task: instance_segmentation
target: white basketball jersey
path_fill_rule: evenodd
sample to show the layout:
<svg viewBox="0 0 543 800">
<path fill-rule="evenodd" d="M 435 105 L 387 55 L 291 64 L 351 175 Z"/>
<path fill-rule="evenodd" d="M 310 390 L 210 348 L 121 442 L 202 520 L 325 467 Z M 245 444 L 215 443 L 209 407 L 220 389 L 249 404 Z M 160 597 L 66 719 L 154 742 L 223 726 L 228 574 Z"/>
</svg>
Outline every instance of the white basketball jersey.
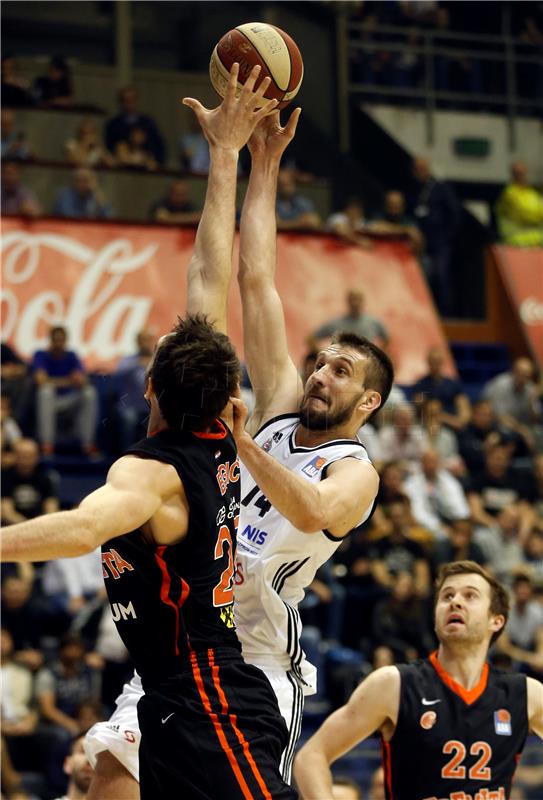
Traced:
<svg viewBox="0 0 543 800">
<path fill-rule="evenodd" d="M 301 624 L 297 606 L 304 597 L 305 589 L 312 581 L 318 568 L 329 559 L 342 540 L 325 531 L 308 534 L 297 529 L 269 503 L 246 468 L 241 463 L 241 480 L 242 494 L 237 542 L 235 602 L 236 625 L 245 660 L 262 667 L 276 667 L 293 671 L 304 685 L 304 693 L 310 694 L 316 691 L 316 670 L 306 659 L 299 642 Z M 290 414 L 277 417 L 266 423 L 255 436 L 255 442 L 292 472 L 315 484 L 324 478 L 332 462 L 348 457 L 371 463 L 363 446 L 358 440 L 335 440 L 310 448 L 296 446 L 296 431 L 299 425 L 299 415 Z M 358 524 L 364 522 L 371 513 L 373 502 L 365 511 Z"/>
</svg>

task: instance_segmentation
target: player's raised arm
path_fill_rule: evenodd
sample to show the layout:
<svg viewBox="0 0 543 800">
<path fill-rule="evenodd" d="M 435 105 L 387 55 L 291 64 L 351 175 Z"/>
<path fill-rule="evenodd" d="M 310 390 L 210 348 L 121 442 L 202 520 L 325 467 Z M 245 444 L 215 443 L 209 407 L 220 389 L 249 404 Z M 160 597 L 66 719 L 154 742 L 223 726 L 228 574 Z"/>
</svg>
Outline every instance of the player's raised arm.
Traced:
<svg viewBox="0 0 543 800">
<path fill-rule="evenodd" d="M 332 777 L 330 766 L 336 760 L 374 732 L 388 724 L 392 732 L 397 719 L 400 694 L 400 675 L 396 667 L 384 667 L 371 674 L 354 692 L 346 705 L 334 712 L 300 750 L 294 762 L 294 775 L 303 800 L 319 800 L 332 797 Z"/>
<path fill-rule="evenodd" d="M 258 125 L 248 143 L 252 159 L 252 168 L 241 217 L 240 254 L 238 278 L 242 300 L 245 356 L 256 404 L 249 426 L 253 434 L 266 419 L 278 414 L 297 410 L 302 388 L 301 381 L 288 352 L 284 315 L 281 301 L 274 283 L 276 260 L 276 201 L 277 179 L 281 157 L 285 149 L 294 136 L 301 109 L 297 108 L 292 113 L 285 127 L 280 126 L 279 112 L 272 113 Z"/>
<path fill-rule="evenodd" d="M 2 562 L 43 561 L 52 559 L 75 557 L 92 551 L 106 541 L 136 529 L 149 520 L 160 506 L 164 499 L 179 490 L 180 481 L 173 467 L 154 461 L 125 456 L 117 461 L 110 469 L 106 484 L 87 496 L 77 509 L 45 515 L 25 522 L 3 528 L 0 540 Z"/>
<path fill-rule="evenodd" d="M 236 62 L 232 67 L 227 91 L 223 102 L 213 110 L 206 109 L 200 102 L 192 98 L 184 98 L 183 103 L 193 110 L 209 144 L 210 156 L 210 165 L 204 209 L 199 224 L 192 258 L 189 266 L 187 308 L 188 314 L 205 313 L 219 331 L 226 333 L 226 314 L 227 294 L 231 276 L 232 252 L 235 224 L 236 187 L 239 152 L 246 143 L 258 121 L 276 105 L 276 100 L 269 101 L 260 109 L 256 109 L 271 80 L 266 77 L 255 92 L 254 87 L 260 71 L 259 65 L 254 68 L 237 97 L 236 90 L 239 66 Z"/>
</svg>

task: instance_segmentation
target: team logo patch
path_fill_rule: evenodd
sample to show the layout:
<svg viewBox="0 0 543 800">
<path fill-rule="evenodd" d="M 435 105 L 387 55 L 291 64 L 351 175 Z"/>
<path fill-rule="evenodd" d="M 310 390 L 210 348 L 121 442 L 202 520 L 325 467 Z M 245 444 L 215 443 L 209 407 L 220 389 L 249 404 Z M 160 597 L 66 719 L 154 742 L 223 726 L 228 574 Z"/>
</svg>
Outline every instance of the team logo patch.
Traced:
<svg viewBox="0 0 543 800">
<path fill-rule="evenodd" d="M 494 725 L 496 734 L 506 736 L 512 736 L 511 717 L 510 712 L 505 709 L 500 709 L 494 712 Z"/>
<path fill-rule="evenodd" d="M 273 438 L 270 438 L 264 442 L 262 446 L 262 448 L 265 452 L 269 452 L 271 448 L 273 442 Z"/>
<path fill-rule="evenodd" d="M 325 464 L 327 459 L 320 456 L 315 456 L 310 462 L 303 467 L 301 471 L 305 474 L 312 478 L 316 476 Z"/>
<path fill-rule="evenodd" d="M 436 723 L 437 719 L 437 715 L 435 711 L 427 711 L 421 716 L 420 720 L 420 724 L 422 728 L 426 730 L 430 730 Z"/>
</svg>

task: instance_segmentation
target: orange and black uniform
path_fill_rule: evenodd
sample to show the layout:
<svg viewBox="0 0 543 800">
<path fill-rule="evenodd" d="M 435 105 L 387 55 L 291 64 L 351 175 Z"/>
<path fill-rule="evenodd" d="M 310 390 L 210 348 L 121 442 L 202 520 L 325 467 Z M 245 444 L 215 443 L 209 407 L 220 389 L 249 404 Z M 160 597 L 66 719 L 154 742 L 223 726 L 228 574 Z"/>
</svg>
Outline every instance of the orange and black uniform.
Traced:
<svg viewBox="0 0 543 800">
<path fill-rule="evenodd" d="M 171 464 L 180 476 L 189 505 L 189 532 L 177 546 L 152 546 L 139 529 L 111 540 L 101 546 L 105 582 L 116 625 L 142 679 L 145 695 L 137 706 L 142 739 L 139 752 L 141 799 L 152 800 L 181 797 L 193 800 L 253 800 L 297 797 L 279 776 L 279 761 L 289 736 L 273 691 L 264 673 L 243 661 L 233 621 L 233 571 L 239 503 L 239 466 L 233 437 L 219 420 L 210 434 L 164 430 L 135 444 L 127 453 Z"/>
<path fill-rule="evenodd" d="M 393 737 L 388 743 L 383 742 L 383 754 L 387 800 L 507 800 L 510 794 L 513 777 L 528 731 L 526 678 L 522 675 L 505 673 L 485 666 L 479 684 L 468 692 L 443 670 L 435 652 L 428 660 L 400 666 L 401 686 L 398 722 Z"/>
</svg>

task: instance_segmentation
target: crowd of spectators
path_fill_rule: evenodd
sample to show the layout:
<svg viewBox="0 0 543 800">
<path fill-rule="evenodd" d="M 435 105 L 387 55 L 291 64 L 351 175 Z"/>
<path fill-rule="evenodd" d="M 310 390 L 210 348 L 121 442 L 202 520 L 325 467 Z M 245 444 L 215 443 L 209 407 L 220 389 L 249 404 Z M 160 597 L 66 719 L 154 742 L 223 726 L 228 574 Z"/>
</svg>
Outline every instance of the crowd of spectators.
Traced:
<svg viewBox="0 0 543 800">
<path fill-rule="evenodd" d="M 492 659 L 508 669 L 520 669 L 543 679 L 543 426 L 541 394 L 533 365 L 525 357 L 516 360 L 508 372 L 489 381 L 473 404 L 459 379 L 446 375 L 444 352 L 434 347 L 428 351 L 428 370 L 412 387 L 395 387 L 390 406 L 359 432 L 382 478 L 373 518 L 346 538 L 331 561 L 319 571 L 300 608 L 305 627 L 304 646 L 322 675 L 318 697 L 308 699 L 308 709 L 328 708 L 343 701 L 360 677 L 376 666 L 424 656 L 435 647 L 432 620 L 432 581 L 441 563 L 469 558 L 491 570 L 512 592 L 512 614 L 504 638 L 493 648 Z M 14 771 L 38 796 L 48 800 L 63 792 L 67 777 L 63 768 L 74 739 L 97 720 L 106 717 L 130 668 L 127 654 L 117 635 L 103 591 L 100 556 L 99 551 L 78 559 L 33 566 L 7 565 L 2 574 L 2 673 L 9 688 L 2 705 L 3 745 Z M 36 354 L 31 365 L 23 365 L 13 352 L 5 352 L 8 381 L 31 380 L 34 402 L 26 402 L 26 417 L 34 411 L 38 442 L 28 437 L 24 416 L 15 416 L 8 393 L 2 403 L 3 498 L 0 512 L 6 525 L 59 509 L 59 478 L 39 456 L 48 454 L 55 441 L 51 426 L 58 417 L 62 436 L 67 432 L 61 415 L 68 409 L 77 423 L 87 377 L 76 354 L 68 350 L 65 330 L 52 328 L 49 348 Z M 121 448 L 142 434 L 147 410 L 142 400 L 146 371 L 157 341 L 153 331 L 141 330 L 133 354 L 120 362 L 115 377 L 117 396 L 114 412 Z M 321 346 L 337 328 L 360 332 L 386 344 L 386 329 L 365 311 L 363 295 L 350 291 L 346 313 L 314 332 Z M 45 422 L 42 407 L 34 404 L 44 385 L 49 387 Z M 75 427 L 84 449 L 90 438 Z M 73 395 L 65 410 L 65 395 Z"/>
</svg>

